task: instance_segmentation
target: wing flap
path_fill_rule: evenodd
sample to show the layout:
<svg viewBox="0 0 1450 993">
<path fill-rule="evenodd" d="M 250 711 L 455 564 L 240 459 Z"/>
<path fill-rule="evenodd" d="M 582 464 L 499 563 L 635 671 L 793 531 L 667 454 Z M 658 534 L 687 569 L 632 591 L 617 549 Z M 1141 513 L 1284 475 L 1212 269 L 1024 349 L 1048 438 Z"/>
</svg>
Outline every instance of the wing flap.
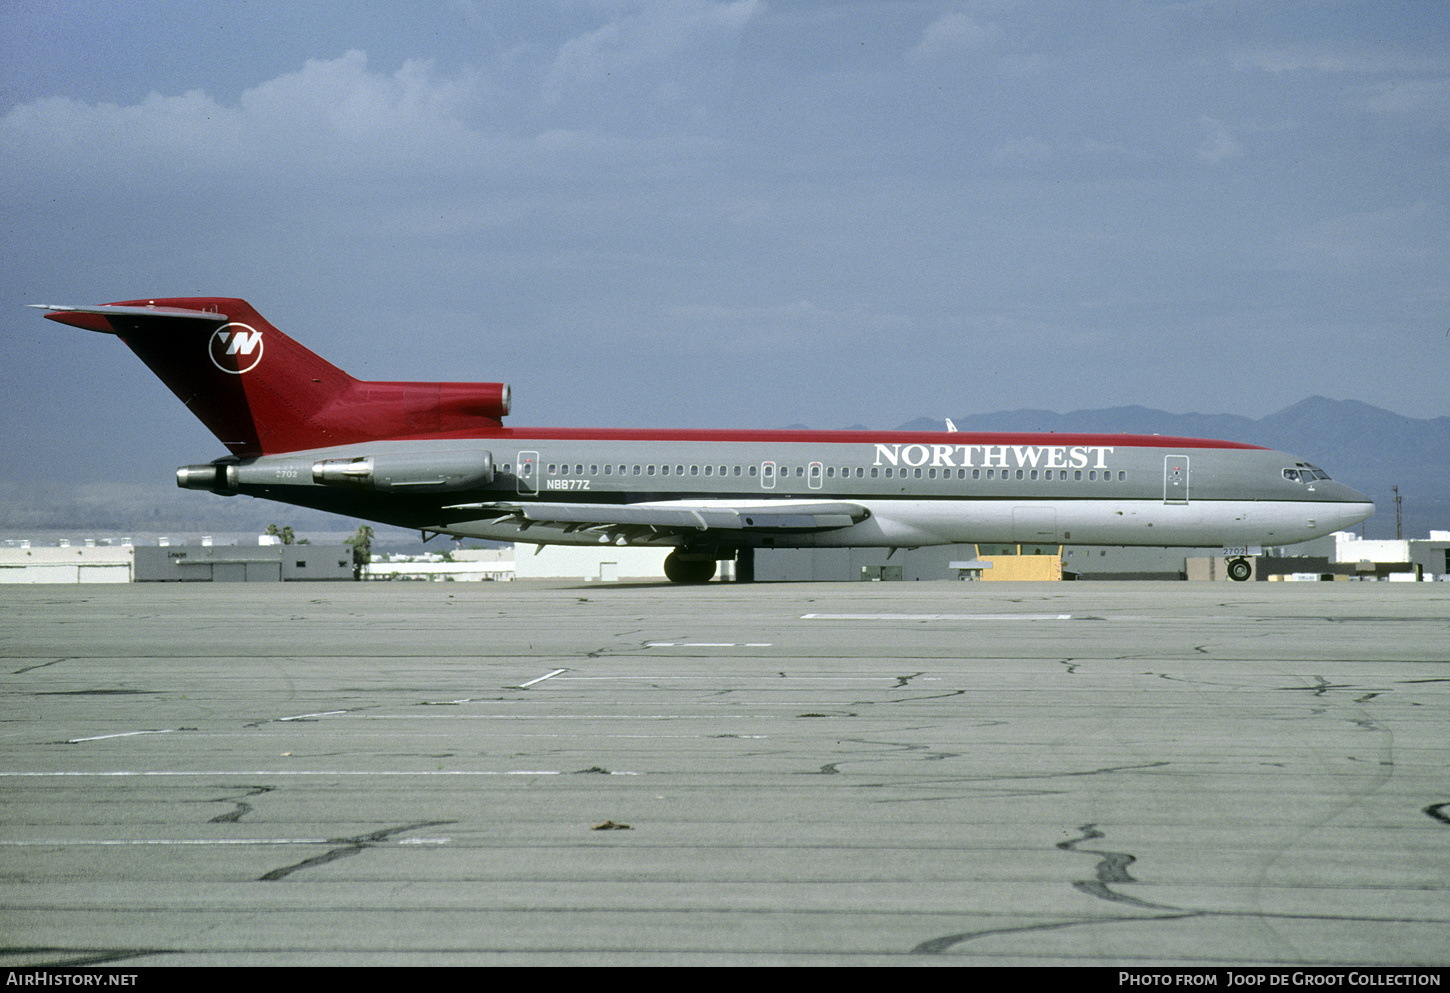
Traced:
<svg viewBox="0 0 1450 993">
<path fill-rule="evenodd" d="M 752 501 L 741 505 L 680 503 L 618 504 L 552 503 L 486 503 L 457 505 L 445 508 L 449 511 L 482 511 L 496 524 L 512 518 L 523 532 L 535 525 L 562 529 L 567 533 L 589 530 L 611 533 L 638 530 L 679 533 L 714 531 L 823 531 L 849 527 L 870 515 L 862 505 L 842 502 L 805 504 Z"/>
</svg>

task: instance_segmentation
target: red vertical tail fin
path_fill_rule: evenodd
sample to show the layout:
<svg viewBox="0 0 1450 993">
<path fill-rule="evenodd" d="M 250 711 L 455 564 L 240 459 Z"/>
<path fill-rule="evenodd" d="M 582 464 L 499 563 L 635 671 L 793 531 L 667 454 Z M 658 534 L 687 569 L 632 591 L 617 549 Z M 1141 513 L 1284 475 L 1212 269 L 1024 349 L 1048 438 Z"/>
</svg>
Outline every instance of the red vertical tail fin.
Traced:
<svg viewBox="0 0 1450 993">
<path fill-rule="evenodd" d="M 508 386 L 496 383 L 374 383 L 358 381 L 275 328 L 242 299 L 206 297 L 139 300 L 91 307 L 46 307 L 48 320 L 119 336 L 236 457 L 246 457 L 326 447 L 376 439 L 498 428 L 509 404 Z"/>
</svg>

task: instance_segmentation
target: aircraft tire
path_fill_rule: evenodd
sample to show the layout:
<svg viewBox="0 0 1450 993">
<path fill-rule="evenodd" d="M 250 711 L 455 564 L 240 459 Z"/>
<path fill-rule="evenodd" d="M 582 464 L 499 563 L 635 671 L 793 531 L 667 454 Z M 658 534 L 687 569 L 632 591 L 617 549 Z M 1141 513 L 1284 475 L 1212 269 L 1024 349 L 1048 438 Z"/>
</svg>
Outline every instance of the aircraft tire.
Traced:
<svg viewBox="0 0 1450 993">
<path fill-rule="evenodd" d="M 678 551 L 672 551 L 664 561 L 665 576 L 673 583 L 694 584 L 706 583 L 712 579 L 716 570 L 716 564 L 713 558 L 683 558 Z"/>
<path fill-rule="evenodd" d="M 1230 579 L 1236 582 L 1248 581 L 1252 574 L 1252 566 L 1246 559 L 1237 558 L 1229 561 L 1227 568 L 1227 573 Z"/>
</svg>

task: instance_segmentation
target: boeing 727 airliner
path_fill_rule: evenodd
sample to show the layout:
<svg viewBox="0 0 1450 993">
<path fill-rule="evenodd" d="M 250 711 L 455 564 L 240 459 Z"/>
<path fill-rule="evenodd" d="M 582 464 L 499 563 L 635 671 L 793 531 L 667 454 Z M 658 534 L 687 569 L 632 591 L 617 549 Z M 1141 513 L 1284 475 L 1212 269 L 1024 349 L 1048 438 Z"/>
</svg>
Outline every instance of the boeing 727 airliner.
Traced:
<svg viewBox="0 0 1450 993">
<path fill-rule="evenodd" d="M 1098 544 L 1197 547 L 1295 543 L 1347 528 L 1373 514 L 1371 500 L 1290 454 L 1233 442 L 1157 436 L 951 432 L 622 430 L 504 427 L 511 391 L 504 383 L 367 382 L 354 379 L 281 332 L 239 298 L 169 298 L 77 307 L 40 305 L 52 321 L 119 336 L 229 450 L 229 456 L 177 469 L 178 486 L 226 495 L 245 494 L 430 533 L 536 544 L 608 543 L 671 546 L 665 573 L 675 582 L 707 582 L 721 560 L 737 560 L 737 577 L 750 578 L 756 548 L 918 546 L 973 542 Z"/>
</svg>

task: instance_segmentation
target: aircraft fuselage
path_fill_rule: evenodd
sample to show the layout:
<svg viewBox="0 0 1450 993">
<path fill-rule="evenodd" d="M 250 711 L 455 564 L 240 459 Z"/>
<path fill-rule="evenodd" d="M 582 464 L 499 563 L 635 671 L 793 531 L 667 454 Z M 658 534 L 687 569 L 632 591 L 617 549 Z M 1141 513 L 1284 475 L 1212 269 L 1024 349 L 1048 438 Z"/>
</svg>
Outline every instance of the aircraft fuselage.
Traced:
<svg viewBox="0 0 1450 993">
<path fill-rule="evenodd" d="M 239 461 L 236 486 L 219 488 L 440 533 L 508 541 L 585 544 L 614 539 L 610 528 L 517 518 L 499 519 L 494 506 L 616 505 L 739 510 L 856 503 L 868 512 L 847 526 L 826 528 L 813 525 L 712 534 L 711 541 L 737 547 L 915 546 L 967 542 L 1020 542 L 1178 546 L 1290 544 L 1344 529 L 1373 512 L 1368 499 L 1286 453 L 1233 443 L 1151 436 L 779 431 L 738 432 L 503 429 L 495 437 L 382 441 Z M 315 467 L 404 454 L 432 463 L 451 458 L 462 464 L 492 464 L 491 478 L 484 484 L 451 488 L 446 481 L 414 480 L 381 492 L 377 485 L 315 482 Z M 689 531 L 632 532 L 630 544 L 690 545 Z"/>
</svg>

